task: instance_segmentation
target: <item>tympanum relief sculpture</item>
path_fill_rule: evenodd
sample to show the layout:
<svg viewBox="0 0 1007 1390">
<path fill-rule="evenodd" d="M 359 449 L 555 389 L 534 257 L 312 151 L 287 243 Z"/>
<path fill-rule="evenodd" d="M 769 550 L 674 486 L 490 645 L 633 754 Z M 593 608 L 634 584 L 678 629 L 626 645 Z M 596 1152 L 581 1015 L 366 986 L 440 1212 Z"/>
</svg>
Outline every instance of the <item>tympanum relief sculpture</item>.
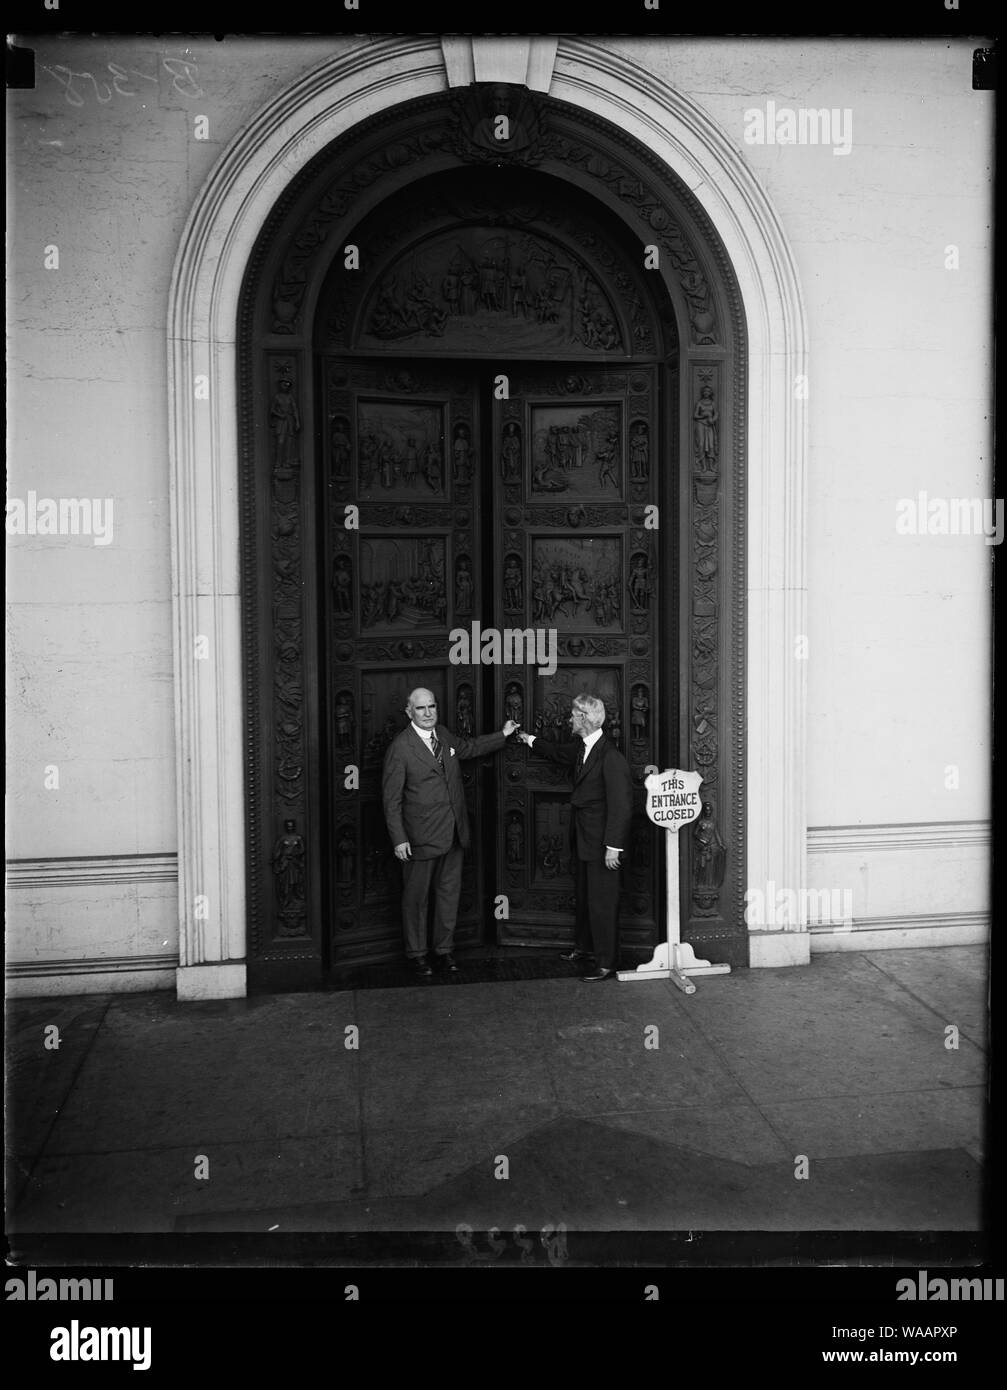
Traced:
<svg viewBox="0 0 1007 1390">
<path fill-rule="evenodd" d="M 424 343 L 449 337 L 453 345 L 478 350 L 546 353 L 564 348 L 613 353 L 624 346 L 616 312 L 585 262 L 557 242 L 528 230 L 461 226 L 449 234 L 436 236 L 400 257 L 381 279 L 364 314 L 361 346 Z"/>
</svg>

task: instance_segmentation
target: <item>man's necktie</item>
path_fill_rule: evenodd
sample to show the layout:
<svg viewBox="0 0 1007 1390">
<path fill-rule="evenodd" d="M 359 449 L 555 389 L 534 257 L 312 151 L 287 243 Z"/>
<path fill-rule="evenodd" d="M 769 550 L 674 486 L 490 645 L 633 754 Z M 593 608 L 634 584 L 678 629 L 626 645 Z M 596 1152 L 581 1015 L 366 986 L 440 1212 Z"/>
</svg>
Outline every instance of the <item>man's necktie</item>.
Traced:
<svg viewBox="0 0 1007 1390">
<path fill-rule="evenodd" d="M 441 752 L 441 745 L 435 733 L 431 736 L 431 750 L 435 758 L 442 767 L 443 763 Z"/>
</svg>

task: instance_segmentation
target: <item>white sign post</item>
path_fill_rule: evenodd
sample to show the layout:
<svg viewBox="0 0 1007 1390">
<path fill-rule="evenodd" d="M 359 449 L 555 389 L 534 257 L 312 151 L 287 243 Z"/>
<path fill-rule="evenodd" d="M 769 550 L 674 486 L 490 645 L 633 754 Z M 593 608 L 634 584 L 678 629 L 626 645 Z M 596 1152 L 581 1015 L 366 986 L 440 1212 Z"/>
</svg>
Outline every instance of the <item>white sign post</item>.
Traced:
<svg viewBox="0 0 1007 1390">
<path fill-rule="evenodd" d="M 649 774 L 644 782 L 648 794 L 647 813 L 652 822 L 665 830 L 666 866 L 666 940 L 658 945 L 652 960 L 633 971 L 618 971 L 618 981 L 670 979 L 688 995 L 696 992 L 689 976 L 725 974 L 730 972 L 730 966 L 697 959 L 690 944 L 680 940 L 679 877 L 679 830 L 699 817 L 702 808 L 698 792 L 703 778 L 696 772 L 670 769 L 663 772 Z"/>
</svg>

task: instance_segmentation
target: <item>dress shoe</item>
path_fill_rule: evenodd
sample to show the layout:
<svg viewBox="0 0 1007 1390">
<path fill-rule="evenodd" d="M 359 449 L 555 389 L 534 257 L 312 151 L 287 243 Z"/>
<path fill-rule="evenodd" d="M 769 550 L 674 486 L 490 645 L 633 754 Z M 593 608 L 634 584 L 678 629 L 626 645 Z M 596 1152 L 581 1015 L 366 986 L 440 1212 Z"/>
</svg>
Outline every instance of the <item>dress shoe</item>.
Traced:
<svg viewBox="0 0 1007 1390">
<path fill-rule="evenodd" d="M 458 967 L 452 953 L 446 953 L 437 957 L 438 962 L 441 968 L 449 973 L 457 973 Z"/>
<path fill-rule="evenodd" d="M 583 951 L 578 948 L 575 948 L 568 952 L 560 953 L 560 959 L 572 963 L 578 963 L 593 958 L 590 953 Z"/>
<path fill-rule="evenodd" d="M 417 976 L 425 978 L 432 975 L 432 970 L 429 963 L 424 956 L 413 961 L 413 966 L 414 972 Z"/>
<path fill-rule="evenodd" d="M 593 973 L 582 977 L 585 982 L 598 982 L 615 977 L 616 973 L 614 969 L 600 969 Z"/>
</svg>

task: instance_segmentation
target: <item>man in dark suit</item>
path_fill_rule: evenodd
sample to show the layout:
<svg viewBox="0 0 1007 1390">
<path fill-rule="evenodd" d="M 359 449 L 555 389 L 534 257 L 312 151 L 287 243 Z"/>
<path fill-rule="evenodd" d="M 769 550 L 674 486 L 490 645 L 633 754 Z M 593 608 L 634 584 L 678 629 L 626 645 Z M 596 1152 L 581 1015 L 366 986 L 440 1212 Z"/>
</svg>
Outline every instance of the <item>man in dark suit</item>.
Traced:
<svg viewBox="0 0 1007 1390">
<path fill-rule="evenodd" d="M 440 964 L 451 973 L 457 970 L 452 950 L 460 894 L 463 854 L 472 841 L 459 762 L 499 751 L 519 725 L 508 718 L 501 732 L 472 738 L 455 734 L 437 722 L 437 701 L 430 691 L 420 687 L 409 694 L 406 709 L 411 724 L 394 738 L 385 756 L 382 789 L 384 814 L 396 857 L 401 861 L 404 881 L 402 912 L 406 957 L 413 961 L 417 975 L 424 978 L 432 973 L 427 958 L 427 912 L 431 888 L 435 895 L 433 950 Z"/>
<path fill-rule="evenodd" d="M 606 715 L 604 702 L 587 694 L 574 698 L 570 718 L 574 740 L 558 745 L 522 732 L 518 738 L 543 758 L 570 767 L 573 779 L 570 837 L 575 869 L 576 901 L 575 946 L 563 959 L 585 963 L 593 954 L 596 968 L 582 978 L 593 983 L 614 977 L 618 964 L 618 916 L 621 857 L 629 840 L 632 811 L 632 781 L 628 763 L 602 729 Z"/>
</svg>

